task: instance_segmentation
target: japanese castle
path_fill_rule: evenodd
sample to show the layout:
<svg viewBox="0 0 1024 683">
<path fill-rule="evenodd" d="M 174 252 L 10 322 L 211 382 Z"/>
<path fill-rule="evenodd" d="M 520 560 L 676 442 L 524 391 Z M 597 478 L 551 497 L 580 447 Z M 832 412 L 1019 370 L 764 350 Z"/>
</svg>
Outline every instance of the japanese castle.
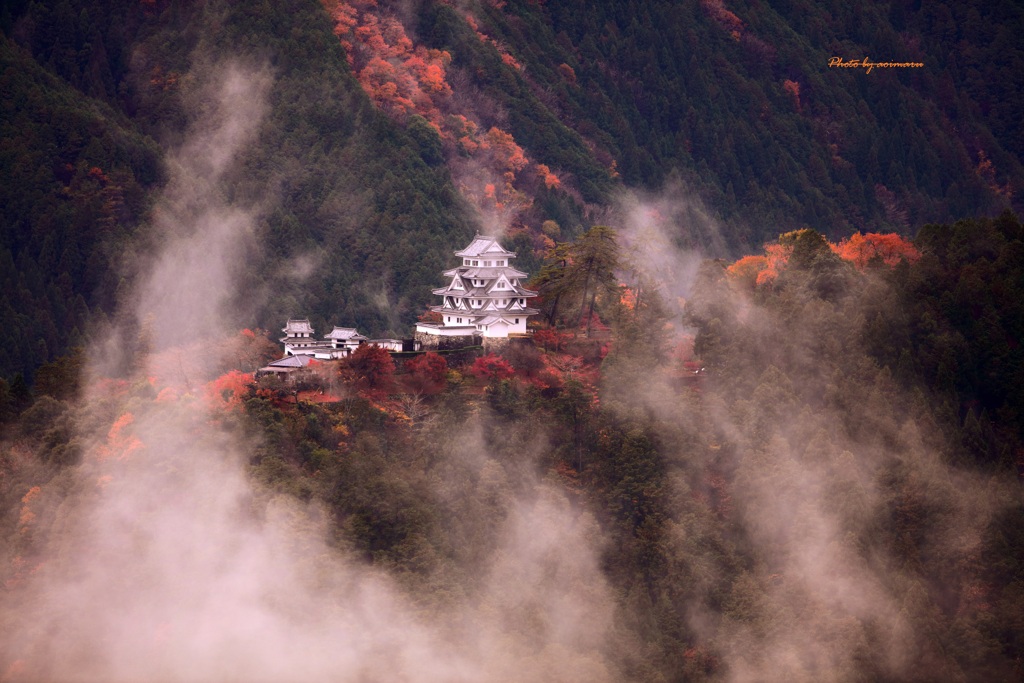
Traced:
<svg viewBox="0 0 1024 683">
<path fill-rule="evenodd" d="M 463 336 L 504 337 L 527 334 L 527 318 L 540 312 L 527 306 L 527 300 L 538 294 L 521 286 L 528 274 L 510 266 L 510 261 L 516 257 L 516 253 L 505 250 L 495 238 L 477 234 L 469 245 L 454 255 L 462 258 L 462 265 L 443 273 L 450 281 L 447 286 L 432 291 L 442 298 L 442 304 L 430 308 L 442 316 L 442 323 L 418 323 L 416 333 L 443 336 Z"/>
<path fill-rule="evenodd" d="M 510 262 L 517 255 L 504 249 L 495 238 L 477 234 L 468 247 L 454 254 L 462 258 L 462 265 L 443 273 L 450 281 L 447 286 L 432 291 L 442 298 L 442 304 L 430 308 L 441 315 L 441 323 L 417 323 L 415 339 L 369 339 L 354 328 L 336 327 L 322 339 L 316 338 L 314 329 L 308 319 L 289 319 L 282 331 L 286 335 L 280 339 L 286 356 L 257 371 L 257 376 L 272 374 L 284 376 L 303 372 L 311 360 L 331 361 L 349 357 L 360 345 L 369 344 L 379 346 L 393 352 L 416 351 L 422 348 L 458 348 L 475 342 L 466 340 L 482 337 L 486 347 L 488 338 L 500 343 L 499 339 L 527 335 L 527 318 L 540 312 L 527 306 L 527 300 L 538 295 L 520 284 L 528 275 L 510 266 Z"/>
</svg>

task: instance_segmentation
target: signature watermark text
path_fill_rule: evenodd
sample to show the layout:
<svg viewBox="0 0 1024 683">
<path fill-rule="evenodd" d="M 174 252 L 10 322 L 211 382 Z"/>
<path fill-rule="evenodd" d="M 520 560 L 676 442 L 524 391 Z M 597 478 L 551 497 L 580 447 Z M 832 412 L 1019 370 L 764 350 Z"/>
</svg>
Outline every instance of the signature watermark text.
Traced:
<svg viewBox="0 0 1024 683">
<path fill-rule="evenodd" d="M 868 56 L 862 59 L 844 60 L 840 57 L 831 57 L 828 64 L 830 68 L 864 68 L 868 74 L 875 68 L 885 69 L 886 68 L 923 68 L 924 64 L 920 62 L 872 62 Z"/>
</svg>

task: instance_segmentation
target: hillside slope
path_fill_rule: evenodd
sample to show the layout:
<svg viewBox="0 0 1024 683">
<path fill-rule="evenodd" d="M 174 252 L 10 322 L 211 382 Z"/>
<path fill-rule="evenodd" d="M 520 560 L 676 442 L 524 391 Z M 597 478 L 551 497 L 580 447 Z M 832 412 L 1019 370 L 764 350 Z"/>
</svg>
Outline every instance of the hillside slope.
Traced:
<svg viewBox="0 0 1024 683">
<path fill-rule="evenodd" d="M 1018 119 L 1021 49 L 1013 38 L 1024 26 L 1024 12 L 1012 3 L 869 3 L 854 10 L 841 3 L 669 2 L 405 2 L 357 0 L 290 3 L 114 2 L 66 0 L 57 4 L 10 2 L 1 17 L 9 88 L 60 93 L 65 109 L 99 112 L 126 132 L 108 145 L 97 128 L 79 124 L 72 136 L 60 132 L 52 102 L 15 95 L 7 98 L 4 175 L 11 178 L 2 242 L 10 261 L 0 375 L 25 374 L 68 349 L 93 309 L 114 313 L 121 278 L 146 267 L 128 236 L 145 236 L 161 175 L 159 158 L 177 147 L 197 112 L 196 93 L 218 64 L 239 61 L 269 72 L 274 82 L 263 132 L 223 191 L 257 214 L 261 253 L 250 265 L 251 291 L 260 291 L 255 323 L 271 329 L 289 315 L 310 315 L 319 330 L 331 323 L 354 324 L 372 333 L 402 333 L 428 302 L 452 249 L 477 230 L 505 230 L 524 267 L 534 271 L 544 250 L 541 223 L 554 219 L 566 240 L 597 220 L 612 222 L 623 188 L 685 200 L 721 224 L 719 249 L 738 256 L 785 231 L 809 225 L 836 240 L 857 230 L 914 232 L 918 225 L 1018 209 L 1024 184 Z M 832 57 L 920 61 L 920 69 L 837 69 L 827 66 Z M 103 219 L 100 193 L 115 194 L 124 186 L 126 202 Z M 682 241 L 691 227 L 684 213 L 667 217 L 669 231 Z M 80 254 L 61 266 L 61 254 L 42 256 L 70 239 Z M 85 183 L 95 197 L 69 201 L 68 186 Z M 30 284 L 62 277 L 61 296 Z M 58 208 L 65 215 L 57 232 L 48 227 Z M 116 272 L 108 258 L 92 254 L 119 254 Z M 95 230 L 98 220 L 117 228 Z"/>
</svg>

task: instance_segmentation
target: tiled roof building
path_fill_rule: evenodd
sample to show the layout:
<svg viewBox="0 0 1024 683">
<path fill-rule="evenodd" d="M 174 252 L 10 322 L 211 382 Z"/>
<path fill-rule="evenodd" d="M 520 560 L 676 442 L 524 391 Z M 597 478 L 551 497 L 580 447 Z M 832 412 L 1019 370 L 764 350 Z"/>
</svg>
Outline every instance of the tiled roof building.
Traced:
<svg viewBox="0 0 1024 683">
<path fill-rule="evenodd" d="M 433 290 L 434 294 L 442 298 L 442 304 L 431 308 L 442 316 L 441 324 L 419 323 L 416 332 L 438 335 L 479 335 L 485 337 L 506 337 L 512 334 L 527 334 L 526 320 L 540 311 L 527 305 L 527 300 L 538 295 L 521 284 L 528 275 L 509 264 L 516 254 L 505 250 L 495 238 L 478 234 L 466 248 L 454 253 L 462 259 L 462 265 L 443 273 L 450 280 L 447 286 Z"/>
</svg>

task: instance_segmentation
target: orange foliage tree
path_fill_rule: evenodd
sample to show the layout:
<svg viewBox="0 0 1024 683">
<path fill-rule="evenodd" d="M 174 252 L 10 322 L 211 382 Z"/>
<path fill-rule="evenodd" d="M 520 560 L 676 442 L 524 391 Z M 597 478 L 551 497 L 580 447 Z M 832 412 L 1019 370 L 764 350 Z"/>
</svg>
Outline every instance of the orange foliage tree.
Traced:
<svg viewBox="0 0 1024 683">
<path fill-rule="evenodd" d="M 892 267 L 905 260 L 913 264 L 921 255 L 910 241 L 895 233 L 886 234 L 874 233 L 863 234 L 859 232 L 837 244 L 827 242 L 829 249 L 841 258 L 851 263 L 862 272 L 873 259 Z M 733 281 L 752 288 L 770 284 L 785 270 L 793 253 L 795 236 L 805 233 L 810 233 L 820 240 L 825 240 L 812 231 L 794 231 L 780 237 L 780 242 L 765 244 L 764 255 L 752 255 L 741 258 L 727 268 L 727 272 Z"/>
<path fill-rule="evenodd" d="M 353 72 L 366 92 L 379 108 L 400 121 L 407 121 L 412 113 L 421 116 L 435 128 L 450 152 L 473 158 L 474 172 L 463 174 L 476 180 L 458 185 L 460 192 L 473 204 L 485 212 L 496 211 L 510 216 L 528 210 L 532 204 L 523 192 L 516 190 L 517 175 L 531 164 L 523 150 L 506 131 L 493 126 L 483 135 L 478 130 L 478 125 L 463 113 L 454 111 L 453 91 L 447 79 L 447 71 L 452 58 L 450 53 L 416 44 L 410 39 L 398 18 L 375 0 L 320 0 L 335 23 L 334 30 L 347 54 Z M 467 14 L 464 18 L 480 40 L 497 50 L 505 64 L 516 71 L 522 70 L 520 64 L 495 41 L 483 33 L 475 17 Z M 547 165 L 537 164 L 534 168 L 536 177 L 549 189 L 560 188 L 561 180 Z"/>
<path fill-rule="evenodd" d="M 321 0 L 335 23 L 334 32 L 339 38 L 360 84 L 378 107 L 401 120 L 413 113 L 421 115 L 440 132 L 442 128 L 441 101 L 453 93 L 447 81 L 446 71 L 451 62 L 451 54 L 445 51 L 416 46 L 406 33 L 400 21 L 394 16 L 383 13 L 375 0 Z"/>
<path fill-rule="evenodd" d="M 830 244 L 831 249 L 843 259 L 851 262 L 860 270 L 864 270 L 870 261 L 877 258 L 889 266 L 896 266 L 902 259 L 912 263 L 920 258 L 920 254 L 910 241 L 895 233 L 886 234 L 872 233 L 862 234 L 858 232 L 849 238 L 841 241 L 838 245 Z"/>
<path fill-rule="evenodd" d="M 773 282 L 788 263 L 789 259 L 792 254 L 793 249 L 792 245 L 770 244 L 765 247 L 766 266 L 758 275 L 756 284 L 761 285 Z"/>
<path fill-rule="evenodd" d="M 761 273 L 768 269 L 768 258 L 764 256 L 750 255 L 740 259 L 728 267 L 727 271 L 733 280 L 751 289 L 757 286 Z"/>
<path fill-rule="evenodd" d="M 254 384 L 253 375 L 236 370 L 231 370 L 206 385 L 205 390 L 205 395 L 210 406 L 216 409 L 227 410 L 241 410 L 242 400 L 248 395 L 250 387 Z"/>
</svg>

